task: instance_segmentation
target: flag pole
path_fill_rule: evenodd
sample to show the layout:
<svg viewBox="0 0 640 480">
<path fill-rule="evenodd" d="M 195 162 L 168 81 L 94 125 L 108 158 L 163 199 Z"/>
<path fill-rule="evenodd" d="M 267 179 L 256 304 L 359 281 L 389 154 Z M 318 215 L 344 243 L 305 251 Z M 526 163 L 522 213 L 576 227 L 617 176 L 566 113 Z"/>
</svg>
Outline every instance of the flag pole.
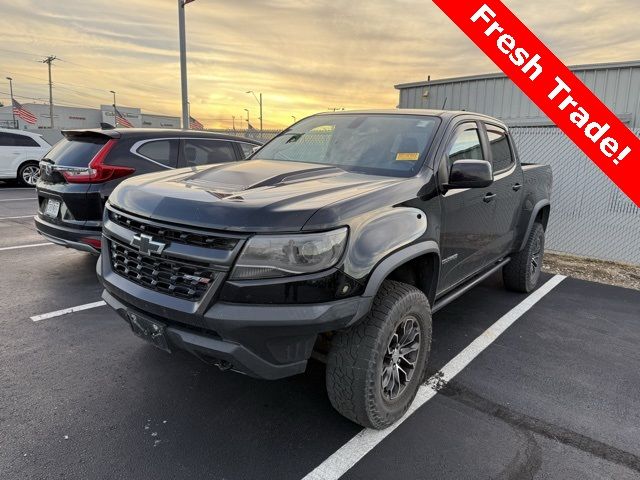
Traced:
<svg viewBox="0 0 640 480">
<path fill-rule="evenodd" d="M 188 129 L 189 125 L 188 87 L 187 76 L 186 44 L 185 12 L 185 6 L 187 2 L 184 0 L 178 0 L 179 26 L 180 54 L 181 81 L 182 99 L 182 129 Z"/>
<path fill-rule="evenodd" d="M 12 117 L 13 124 L 14 128 L 18 128 L 18 126 L 16 122 L 15 113 L 14 100 L 12 84 L 12 77 L 6 77 L 7 80 L 9 80 L 10 90 L 11 101 Z"/>
</svg>

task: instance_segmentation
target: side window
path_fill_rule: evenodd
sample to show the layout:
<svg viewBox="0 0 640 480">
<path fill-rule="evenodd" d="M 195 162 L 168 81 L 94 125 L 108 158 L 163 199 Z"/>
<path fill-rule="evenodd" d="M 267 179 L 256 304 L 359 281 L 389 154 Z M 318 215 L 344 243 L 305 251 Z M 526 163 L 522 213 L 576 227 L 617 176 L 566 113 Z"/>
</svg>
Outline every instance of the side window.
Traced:
<svg viewBox="0 0 640 480">
<path fill-rule="evenodd" d="M 32 138 L 28 136 L 24 135 L 20 135 L 8 133 L 6 135 L 13 138 L 13 146 L 20 147 L 39 147 L 40 145 Z"/>
<path fill-rule="evenodd" d="M 5 133 L 0 133 L 0 147 L 10 147 L 14 146 L 14 143 L 13 136 L 9 134 Z"/>
<path fill-rule="evenodd" d="M 240 142 L 239 144 L 242 150 L 243 156 L 243 158 L 247 158 L 252 154 L 254 149 L 257 145 L 245 143 Z"/>
<path fill-rule="evenodd" d="M 230 142 L 219 140 L 193 139 L 185 139 L 183 145 L 183 164 L 188 167 L 205 165 L 217 163 L 232 162 L 237 160 L 233 144 Z"/>
<path fill-rule="evenodd" d="M 138 148 L 136 152 L 140 155 L 170 168 L 175 168 L 177 163 L 176 158 L 177 158 L 178 140 L 162 140 L 152 141 L 145 143 Z"/>
<path fill-rule="evenodd" d="M 505 131 L 499 128 L 491 126 L 487 126 L 488 130 L 487 132 L 488 136 L 493 164 L 493 169 L 496 173 L 507 169 L 513 164 L 513 157 L 507 136 Z"/>
<path fill-rule="evenodd" d="M 476 128 L 471 128 L 458 133 L 448 152 L 449 166 L 454 162 L 458 160 L 468 159 L 485 160 L 479 134 Z"/>
<path fill-rule="evenodd" d="M 27 147 L 40 147 L 40 146 L 36 140 L 31 137 L 30 137 L 23 135 L 14 135 L 15 139 L 14 140 L 14 145 L 16 146 Z"/>
</svg>

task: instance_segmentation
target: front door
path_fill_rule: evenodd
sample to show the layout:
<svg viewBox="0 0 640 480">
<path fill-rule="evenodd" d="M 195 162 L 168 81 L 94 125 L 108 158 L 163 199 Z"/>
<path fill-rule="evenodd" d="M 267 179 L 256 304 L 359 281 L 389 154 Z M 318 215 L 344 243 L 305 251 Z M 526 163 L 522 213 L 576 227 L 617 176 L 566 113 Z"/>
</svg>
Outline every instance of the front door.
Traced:
<svg viewBox="0 0 640 480">
<path fill-rule="evenodd" d="M 491 184 L 489 187 L 479 188 L 450 189 L 441 197 L 442 209 L 441 255 L 442 262 L 439 291 L 443 292 L 453 287 L 472 275 L 485 266 L 491 253 L 492 246 L 496 241 L 496 216 L 495 187 Z M 483 132 L 477 122 L 468 122 L 461 125 L 456 129 L 449 141 L 444 161 L 447 175 L 451 165 L 455 161 L 464 159 L 489 160 Z"/>
</svg>

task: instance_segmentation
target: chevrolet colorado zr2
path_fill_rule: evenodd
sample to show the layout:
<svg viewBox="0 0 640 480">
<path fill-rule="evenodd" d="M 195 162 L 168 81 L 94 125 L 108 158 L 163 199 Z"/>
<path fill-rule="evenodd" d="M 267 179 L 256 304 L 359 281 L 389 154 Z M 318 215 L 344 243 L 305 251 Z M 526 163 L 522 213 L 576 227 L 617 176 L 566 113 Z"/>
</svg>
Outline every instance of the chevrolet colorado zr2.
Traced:
<svg viewBox="0 0 640 480">
<path fill-rule="evenodd" d="M 124 181 L 113 191 L 105 208 L 102 257 L 96 269 L 104 288 L 103 299 L 129 323 L 134 333 L 166 351 L 183 349 L 216 366 L 270 380 L 303 373 L 314 348 L 326 354 L 326 386 L 331 403 L 341 414 L 364 426 L 380 429 L 389 426 L 406 412 L 424 378 L 430 349 L 432 314 L 493 273 L 501 269 L 506 288 L 522 293 L 533 290 L 540 278 L 552 178 L 549 166 L 521 164 L 507 126 L 494 118 L 467 112 L 415 110 L 320 113 L 297 122 L 254 153 L 248 160 L 144 175 Z"/>
</svg>

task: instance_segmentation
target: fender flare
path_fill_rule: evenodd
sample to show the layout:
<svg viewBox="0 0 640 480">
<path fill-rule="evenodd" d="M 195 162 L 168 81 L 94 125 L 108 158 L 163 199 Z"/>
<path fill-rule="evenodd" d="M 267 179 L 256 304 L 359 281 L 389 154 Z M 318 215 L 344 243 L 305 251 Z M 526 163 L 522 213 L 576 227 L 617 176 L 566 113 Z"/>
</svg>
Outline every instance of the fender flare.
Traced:
<svg viewBox="0 0 640 480">
<path fill-rule="evenodd" d="M 524 248 L 528 239 L 538 214 L 542 209 L 550 205 L 550 199 L 544 199 L 537 202 L 533 208 L 529 219 L 527 228 L 521 244 L 519 247 L 518 251 L 522 251 Z"/>
<path fill-rule="evenodd" d="M 354 318 L 354 323 L 366 315 L 369 311 L 374 298 L 383 282 L 391 272 L 392 272 L 398 267 L 413 259 L 427 254 L 434 253 L 440 258 L 440 250 L 438 245 L 434 240 L 430 240 L 414 244 L 395 252 L 387 257 L 376 266 L 369 277 L 365 291 L 362 295 L 362 301 Z"/>
</svg>

